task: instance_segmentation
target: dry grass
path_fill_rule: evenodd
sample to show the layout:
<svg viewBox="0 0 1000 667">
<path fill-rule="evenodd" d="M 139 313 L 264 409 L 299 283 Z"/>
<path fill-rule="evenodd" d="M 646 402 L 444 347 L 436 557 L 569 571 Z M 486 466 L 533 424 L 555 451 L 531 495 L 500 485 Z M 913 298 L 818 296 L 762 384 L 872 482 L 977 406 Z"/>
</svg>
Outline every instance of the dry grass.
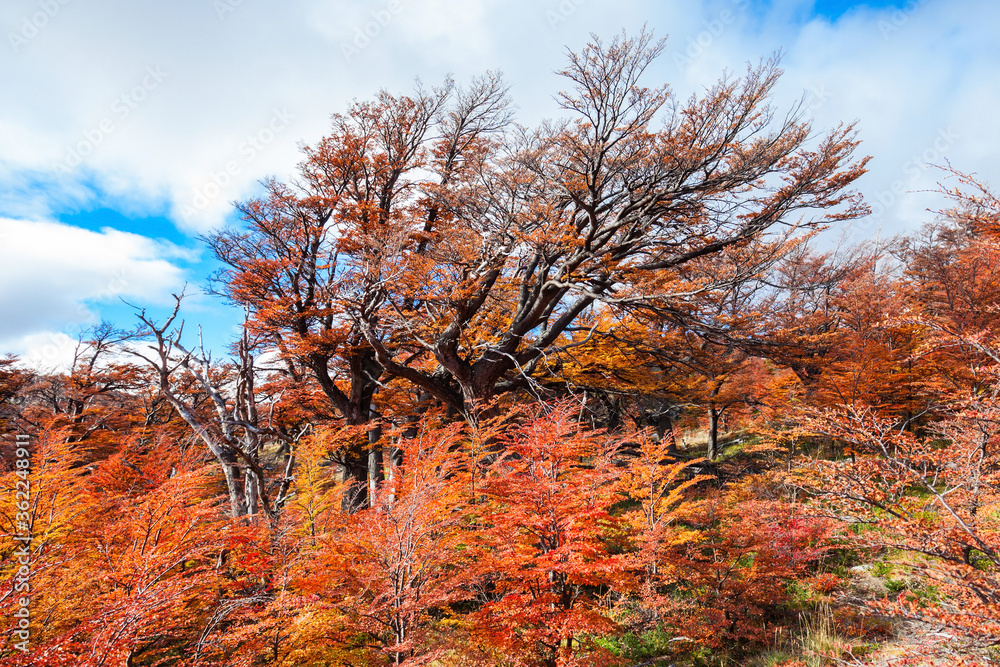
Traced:
<svg viewBox="0 0 1000 667">
<path fill-rule="evenodd" d="M 845 639 L 838 634 L 832 611 L 828 604 L 819 606 L 814 612 L 800 618 L 800 642 L 802 657 L 810 667 L 819 667 L 829 664 L 838 660 L 850 651 L 849 645 Z"/>
<path fill-rule="evenodd" d="M 834 664 L 843 664 L 841 659 L 850 657 L 850 645 L 846 639 L 838 633 L 833 613 L 829 605 L 824 604 L 811 611 L 800 616 L 798 632 L 780 641 L 774 648 L 759 656 L 751 663 L 753 667 L 780 667 L 787 664 L 805 664 L 811 667 L 821 667 Z"/>
</svg>

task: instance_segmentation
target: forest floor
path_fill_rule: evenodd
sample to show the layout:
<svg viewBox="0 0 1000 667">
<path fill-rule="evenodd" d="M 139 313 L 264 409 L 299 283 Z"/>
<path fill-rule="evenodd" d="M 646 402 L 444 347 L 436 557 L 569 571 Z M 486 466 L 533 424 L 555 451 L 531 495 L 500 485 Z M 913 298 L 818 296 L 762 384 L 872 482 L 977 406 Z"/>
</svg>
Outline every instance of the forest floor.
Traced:
<svg viewBox="0 0 1000 667">
<path fill-rule="evenodd" d="M 638 663 L 644 667 L 823 667 L 829 665 L 855 665 L 859 667 L 941 667 L 1000 664 L 997 651 L 971 650 L 956 643 L 954 636 L 944 627 L 880 615 L 873 608 L 873 604 L 905 593 L 929 600 L 937 600 L 937 591 L 911 572 L 912 558 L 902 552 L 884 551 L 876 553 L 846 543 L 822 569 L 838 576 L 841 582 L 835 589 L 819 596 L 801 589 L 792 593 L 788 611 L 799 618 L 797 626 L 760 654 L 735 658 L 723 651 L 716 655 L 704 655 L 686 662 L 666 659 Z M 722 456 L 711 466 L 722 484 L 761 472 L 763 461 L 745 446 L 754 439 L 741 432 L 719 434 Z M 676 439 L 680 456 L 692 459 L 704 457 L 708 446 L 708 434 L 706 430 L 688 429 L 679 433 Z M 913 656 L 928 650 L 939 657 L 922 659 Z"/>
</svg>

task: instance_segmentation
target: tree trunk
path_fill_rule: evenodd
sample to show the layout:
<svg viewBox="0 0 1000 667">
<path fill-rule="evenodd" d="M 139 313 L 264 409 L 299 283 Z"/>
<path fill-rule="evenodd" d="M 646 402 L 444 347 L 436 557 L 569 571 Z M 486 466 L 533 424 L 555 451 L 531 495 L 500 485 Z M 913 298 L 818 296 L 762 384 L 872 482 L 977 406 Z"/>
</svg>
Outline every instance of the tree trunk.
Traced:
<svg viewBox="0 0 1000 667">
<path fill-rule="evenodd" d="M 367 457 L 362 457 L 361 452 L 350 452 L 345 455 L 344 468 L 344 479 L 349 485 L 343 497 L 342 510 L 346 512 L 356 512 L 368 506 L 368 462 Z"/>
<path fill-rule="evenodd" d="M 241 483 L 239 467 L 233 462 L 220 457 L 219 460 L 225 477 L 231 508 L 230 513 L 233 518 L 238 518 L 247 515 L 247 508 L 244 499 L 244 490 Z"/>
<path fill-rule="evenodd" d="M 367 459 L 368 491 L 369 504 L 375 501 L 379 487 L 384 481 L 383 452 L 382 445 L 378 442 L 381 438 L 381 428 L 374 428 L 369 433 L 369 439 L 370 447 Z"/>
<path fill-rule="evenodd" d="M 674 455 L 678 455 L 677 443 L 674 435 L 673 422 L 669 412 L 660 412 L 653 419 L 657 441 L 662 442 L 665 438 L 669 439 L 668 453 Z"/>
<path fill-rule="evenodd" d="M 720 413 L 714 404 L 709 407 L 709 437 L 707 457 L 710 460 L 714 460 L 720 455 L 718 441 L 719 421 Z"/>
<path fill-rule="evenodd" d="M 245 471 L 244 482 L 244 493 L 246 513 L 249 515 L 256 515 L 260 508 L 260 500 L 262 479 L 261 481 L 255 473 L 249 469 Z"/>
</svg>

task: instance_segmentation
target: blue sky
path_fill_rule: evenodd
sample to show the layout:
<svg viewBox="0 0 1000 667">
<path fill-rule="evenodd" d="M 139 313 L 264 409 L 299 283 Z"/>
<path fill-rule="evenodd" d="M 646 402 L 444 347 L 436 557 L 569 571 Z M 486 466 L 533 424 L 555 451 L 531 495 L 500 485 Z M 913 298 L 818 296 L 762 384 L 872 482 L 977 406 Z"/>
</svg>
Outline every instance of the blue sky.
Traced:
<svg viewBox="0 0 1000 667">
<path fill-rule="evenodd" d="M 818 130 L 858 119 L 864 152 L 876 156 L 860 187 L 876 211 L 842 234 L 849 240 L 910 231 L 927 221 L 939 201 L 931 191 L 941 176 L 928 165 L 947 161 L 997 182 L 994 156 L 1000 137 L 990 112 L 1000 104 L 997 70 L 1000 54 L 994 35 L 1000 11 L 991 1 L 854 2 L 795 0 L 478 0 L 295 0 L 281 5 L 254 0 L 135 0 L 4 0 L 0 10 L 0 268 L 0 348 L 54 369 L 64 362 L 76 331 L 105 318 L 127 327 L 134 319 L 125 301 L 155 310 L 169 304 L 170 294 L 189 284 L 188 323 L 203 325 L 208 342 L 221 353 L 239 318 L 216 299 L 198 293 L 217 266 L 196 236 L 236 221 L 231 202 L 253 196 L 262 177 L 293 175 L 300 143 L 316 141 L 327 128 L 329 115 L 383 87 L 400 93 L 412 89 L 415 77 L 433 85 L 452 73 L 459 83 L 487 69 L 502 68 L 511 84 L 523 124 L 558 114 L 553 98 L 566 47 L 580 48 L 592 32 L 607 36 L 646 25 L 670 40 L 648 83 L 669 82 L 681 98 L 710 85 L 722 73 L 781 50 L 785 73 L 777 95 L 782 106 L 803 98 Z"/>
<path fill-rule="evenodd" d="M 811 7 L 805 5 L 803 10 L 817 16 L 824 17 L 830 20 L 836 20 L 844 14 L 857 9 L 876 9 L 895 8 L 904 9 L 910 4 L 909 0 L 902 1 L 896 0 L 890 0 L 866 2 L 853 2 L 849 0 L 822 0 L 817 2 Z"/>
</svg>

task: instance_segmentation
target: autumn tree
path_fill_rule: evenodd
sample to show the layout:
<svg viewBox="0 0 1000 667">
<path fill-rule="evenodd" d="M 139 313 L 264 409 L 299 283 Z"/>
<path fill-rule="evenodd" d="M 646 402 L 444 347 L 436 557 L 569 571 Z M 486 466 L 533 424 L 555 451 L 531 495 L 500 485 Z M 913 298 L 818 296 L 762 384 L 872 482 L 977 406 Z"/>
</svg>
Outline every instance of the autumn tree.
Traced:
<svg viewBox="0 0 1000 667">
<path fill-rule="evenodd" d="M 757 349 L 756 341 L 770 336 L 763 313 L 768 312 L 775 298 L 760 280 L 746 280 L 732 285 L 726 289 L 705 294 L 688 311 L 697 309 L 696 326 L 686 326 L 684 322 L 643 318 L 647 324 L 645 340 L 635 342 L 636 349 L 644 350 L 647 357 L 661 372 L 677 404 L 700 411 L 698 424 L 707 422 L 707 458 L 714 461 L 721 453 L 720 436 L 727 411 L 732 412 L 739 406 L 750 406 L 756 402 L 770 374 L 766 360 L 752 355 Z"/>
<path fill-rule="evenodd" d="M 266 444 L 276 441 L 293 445 L 305 432 L 304 428 L 294 435 L 275 427 L 270 419 L 259 412 L 259 394 L 254 386 L 259 378 L 255 364 L 255 347 L 246 328 L 236 347 L 237 361 L 229 370 L 215 367 L 203 347 L 187 349 L 182 341 L 183 321 L 175 327 L 184 295 L 175 296 L 175 307 L 162 324 L 154 322 L 143 310 L 136 315 L 145 327 L 138 334 L 149 339 L 146 349 L 131 349 L 129 353 L 146 361 L 155 373 L 159 391 L 207 447 L 222 469 L 233 518 L 255 513 L 260 509 L 271 517 L 286 499 L 295 458 L 290 454 L 285 457 L 283 478 L 278 481 L 274 496 L 267 489 L 268 478 L 261 457 Z M 207 397 L 209 412 L 201 410 L 195 401 L 178 390 L 173 382 L 178 374 L 185 374 Z"/>
<path fill-rule="evenodd" d="M 469 524 L 467 488 L 457 480 L 465 474 L 466 459 L 461 454 L 463 436 L 459 427 L 437 428 L 424 423 L 415 437 L 403 438 L 401 433 L 389 434 L 400 443 L 405 474 L 397 470 L 375 494 L 371 506 L 358 512 L 339 515 L 339 525 L 321 541 L 310 567 L 326 574 L 320 582 L 304 583 L 305 590 L 316 591 L 322 601 L 315 607 L 333 609 L 346 625 L 371 637 L 371 660 L 378 662 L 386 658 L 395 665 L 409 661 L 423 664 L 441 654 L 446 646 L 432 634 L 433 616 L 447 612 L 450 605 L 470 598 L 473 575 L 470 567 L 477 548 Z M 345 639 L 341 651 L 350 647 L 351 642 Z M 359 647 L 358 656 L 369 653 Z"/>
<path fill-rule="evenodd" d="M 689 498 L 693 488 L 703 481 L 702 477 L 690 473 L 692 467 L 701 460 L 670 462 L 673 449 L 668 441 L 641 436 L 634 456 L 620 476 L 619 483 L 622 495 L 634 502 L 636 506 L 625 516 L 634 531 L 637 548 L 632 558 L 640 571 L 637 592 L 654 616 L 660 616 L 670 608 L 669 590 L 681 577 L 672 556 L 677 546 L 697 537 L 697 532 L 682 525 L 678 511 Z"/>
<path fill-rule="evenodd" d="M 416 255 L 425 254 L 433 230 L 446 211 L 430 194 L 459 180 L 511 119 L 506 87 L 499 75 L 487 73 L 462 90 L 449 81 L 437 90 L 418 89 L 414 96 L 395 96 L 383 91 L 372 102 L 357 102 L 344 114 L 333 115 L 333 134 L 306 148 L 300 179 L 290 184 L 268 181 L 266 196 L 238 206 L 247 228 L 222 231 L 208 239 L 212 249 L 227 268 L 218 276 L 218 291 L 250 310 L 250 328 L 283 353 L 289 375 L 300 381 L 312 378 L 347 425 L 367 423 L 375 414 L 374 396 L 384 383 L 385 369 L 365 337 L 356 314 L 377 312 L 384 301 L 381 289 L 388 282 L 418 280 L 418 276 L 403 276 L 397 262 L 400 242 Z M 376 478 L 380 473 L 381 448 L 371 447 L 371 464 L 367 460 L 360 440 L 341 453 L 343 465 L 356 484 L 348 502 L 363 507 L 370 467 Z M 402 219 L 411 220 L 415 208 L 425 217 L 400 238 Z"/>
<path fill-rule="evenodd" d="M 480 404 L 498 394 L 525 389 L 539 372 L 542 361 L 564 348 L 583 314 L 602 304 L 612 307 L 683 311 L 682 304 L 766 270 L 794 247 L 797 233 L 860 215 L 865 209 L 848 188 L 863 171 L 864 160 L 851 161 L 856 144 L 851 127 L 837 129 L 813 146 L 810 126 L 794 111 L 780 121 L 769 99 L 780 73 L 774 60 L 749 70 L 744 78 L 725 78 L 701 97 L 680 105 L 666 87 L 646 88 L 642 82 L 664 45 L 646 34 L 594 42 L 570 56 L 562 75 L 571 87 L 557 98 L 570 118 L 529 130 L 512 126 L 505 85 L 493 74 L 476 80 L 469 89 L 441 88 L 402 98 L 385 93 L 334 117 L 333 133 L 305 151 L 299 179 L 291 183 L 268 182 L 266 196 L 240 205 L 248 227 L 221 232 L 209 241 L 228 269 L 220 276 L 220 291 L 252 310 L 251 326 L 267 333 L 295 368 L 307 369 L 345 420 L 356 425 L 370 419 L 376 388 L 396 381 L 474 421 Z M 360 449 L 344 462 L 360 488 L 367 473 Z M 704 263 L 724 254 L 726 271 L 706 271 Z"/>
<path fill-rule="evenodd" d="M 920 355 L 923 364 L 930 367 L 939 378 L 944 392 L 966 391 L 975 394 L 989 392 L 994 380 L 993 369 L 998 361 L 995 351 L 1000 322 L 997 317 L 1000 306 L 1000 272 L 997 267 L 1000 256 L 1000 202 L 986 184 L 970 176 L 952 170 L 948 174 L 959 183 L 957 187 L 942 188 L 952 205 L 918 233 L 899 240 L 895 250 L 905 266 L 902 288 L 909 300 L 906 310 L 896 319 L 922 331 Z"/>
<path fill-rule="evenodd" d="M 416 222 L 405 218 L 399 225 L 396 266 L 404 267 L 408 281 L 384 281 L 378 285 L 381 307 L 351 310 L 386 372 L 408 380 L 470 417 L 477 401 L 526 386 L 542 359 L 561 348 L 564 334 L 595 304 L 679 310 L 677 304 L 761 271 L 779 259 L 793 237 L 784 224 L 801 211 L 835 209 L 825 215 L 795 221 L 801 229 L 859 215 L 865 208 L 846 189 L 863 171 L 863 162 L 852 164 L 852 129 L 841 127 L 812 150 L 805 148 L 810 128 L 794 116 L 777 125 L 768 98 L 780 74 L 772 61 L 748 72 L 743 79 L 724 79 L 705 96 L 679 109 L 666 88 L 644 89 L 640 80 L 664 47 L 646 32 L 634 38 L 620 37 L 605 45 L 597 40 L 578 53 L 570 53 L 570 65 L 561 72 L 573 88 L 558 97 L 571 118 L 528 133 L 511 133 L 506 150 L 485 154 L 466 183 L 455 184 L 437 196 L 450 215 L 419 254 L 405 242 Z M 728 272 L 691 275 L 698 262 L 725 253 L 741 259 Z M 434 361 L 431 372 L 401 362 L 429 354 Z M 666 128 L 655 132 L 650 126 L 666 111 Z"/>
<path fill-rule="evenodd" d="M 0 428 L 7 429 L 16 419 L 19 411 L 17 406 L 24 402 L 23 390 L 29 385 L 34 373 L 27 369 L 19 367 L 18 358 L 12 355 L 0 357 Z"/>
<path fill-rule="evenodd" d="M 732 423 L 750 424 L 746 416 L 768 401 L 769 386 L 782 372 L 783 362 L 815 353 L 804 350 L 806 332 L 789 330 L 775 313 L 784 309 L 803 292 L 820 289 L 817 280 L 834 282 L 840 289 L 842 281 L 808 274 L 785 278 L 784 273 L 805 257 L 803 243 L 774 267 L 755 275 L 749 275 L 720 289 L 708 290 L 671 312 L 642 308 L 620 313 L 604 308 L 597 316 L 583 316 L 560 353 L 549 356 L 535 385 L 555 393 L 563 383 L 568 391 L 600 397 L 598 411 L 609 426 L 616 429 L 626 415 L 639 427 L 654 426 L 658 438 L 674 439 L 673 428 L 681 423 L 707 428 L 707 456 L 712 461 L 721 454 L 720 435 L 725 428 L 727 414 L 733 416 Z M 724 273 L 730 258 L 718 257 L 701 269 L 715 274 Z M 832 314 L 826 322 L 830 329 L 837 328 Z"/>
<path fill-rule="evenodd" d="M 735 655 L 746 654 L 774 640 L 774 632 L 794 622 L 782 610 L 790 582 L 807 578 L 825 552 L 824 539 L 831 529 L 828 520 L 801 516 L 793 503 L 778 501 L 759 491 L 769 483 L 762 476 L 750 475 L 720 486 L 718 477 L 696 473 L 704 459 L 673 462 L 666 442 L 641 437 L 635 455 L 619 478 L 620 489 L 634 503 L 623 516 L 630 526 L 634 548 L 627 553 L 638 578 L 634 585 L 623 588 L 616 613 L 634 629 L 666 631 L 678 657 L 708 646 Z"/>
<path fill-rule="evenodd" d="M 614 630 L 614 623 L 600 611 L 600 590 L 625 577 L 626 560 L 612 552 L 610 545 L 619 521 L 608 510 L 620 498 L 614 483 L 618 469 L 611 462 L 617 448 L 614 440 L 599 432 L 586 433 L 573 421 L 571 404 L 563 404 L 531 414 L 523 425 L 508 432 L 502 439 L 505 454 L 493 463 L 483 491 L 490 505 L 483 517 L 491 553 L 480 565 L 490 585 L 486 604 L 476 615 L 476 635 L 515 664 L 547 666 L 609 663 L 611 657 L 593 643 L 593 634 Z"/>
<path fill-rule="evenodd" d="M 996 602 L 1000 584 L 995 576 L 1000 557 L 995 516 L 989 508 L 995 507 L 996 448 L 995 444 L 996 402 L 992 399 L 988 407 L 982 403 L 957 412 L 920 435 L 901 427 L 899 422 L 868 410 L 847 409 L 816 414 L 808 422 L 814 432 L 835 438 L 851 449 L 853 456 L 837 461 L 817 461 L 800 472 L 800 483 L 826 512 L 860 528 L 855 539 L 859 546 L 911 554 L 898 565 L 913 572 L 922 582 L 873 607 L 881 612 L 951 628 L 966 648 L 994 645 L 1000 636 L 1000 610 Z M 913 595 L 921 587 L 933 586 L 942 593 L 929 604 Z M 955 656 L 956 647 L 941 646 L 934 650 Z"/>
<path fill-rule="evenodd" d="M 873 549 L 906 554 L 897 565 L 913 575 L 916 582 L 892 598 L 872 604 L 877 611 L 949 628 L 953 641 L 913 648 L 911 658 L 945 659 L 950 664 L 976 664 L 972 651 L 995 645 L 1000 637 L 997 570 L 1000 559 L 996 518 L 997 431 L 1000 346 L 995 318 L 998 281 L 995 266 L 1000 205 L 985 184 L 955 171 L 960 187 L 944 190 L 954 204 L 933 224 L 897 243 L 896 252 L 905 265 L 891 292 L 864 297 L 864 302 L 881 315 L 868 319 L 876 330 L 906 332 L 906 348 L 876 382 L 899 382 L 907 377 L 900 371 L 911 365 L 919 370 L 929 417 L 916 428 L 910 412 L 868 400 L 844 400 L 823 410 L 807 410 L 802 421 L 808 430 L 842 445 L 851 456 L 806 464 L 796 478 L 820 509 L 856 527 L 858 543 Z M 929 601 L 916 597 L 921 589 L 938 591 Z M 884 389 L 874 395 L 893 395 Z"/>
<path fill-rule="evenodd" d="M 144 371 L 139 365 L 129 362 L 120 355 L 123 343 L 129 335 L 107 323 L 103 323 L 79 333 L 68 368 L 63 372 L 27 373 L 18 370 L 10 379 L 18 383 L 17 405 L 13 411 L 19 428 L 33 432 L 59 424 L 70 428 L 69 439 L 81 453 L 87 452 L 87 459 L 94 460 L 103 458 L 112 453 L 119 442 L 127 437 L 136 424 L 135 405 L 148 381 Z"/>
</svg>

